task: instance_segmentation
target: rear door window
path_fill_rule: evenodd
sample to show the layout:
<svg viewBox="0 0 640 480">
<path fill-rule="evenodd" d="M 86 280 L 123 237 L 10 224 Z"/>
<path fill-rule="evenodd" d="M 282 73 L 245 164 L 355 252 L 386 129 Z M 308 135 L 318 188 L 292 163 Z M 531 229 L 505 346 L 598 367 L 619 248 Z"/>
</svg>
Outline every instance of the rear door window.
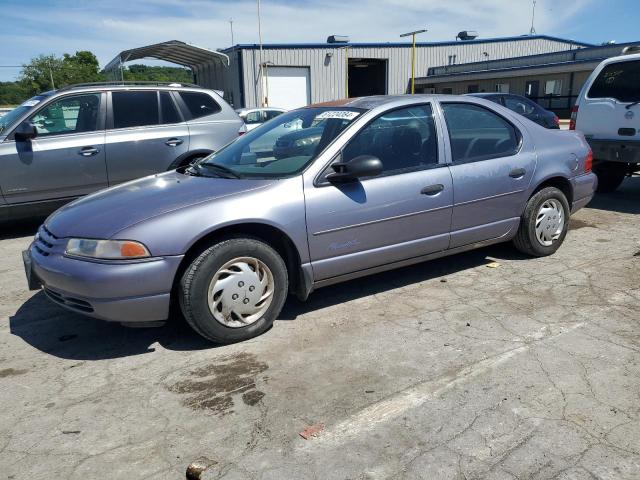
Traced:
<svg viewBox="0 0 640 480">
<path fill-rule="evenodd" d="M 613 98 L 621 102 L 631 102 L 640 101 L 640 61 L 628 61 L 626 62 L 618 62 L 610 64 L 604 67 L 595 80 L 590 88 L 587 96 L 590 98 Z"/>
<path fill-rule="evenodd" d="M 516 112 L 522 115 L 528 115 L 536 113 L 536 109 L 533 103 L 523 98 L 512 96 L 505 96 L 505 106 L 511 110 Z"/>
<path fill-rule="evenodd" d="M 161 124 L 169 124 L 178 123 L 182 121 L 170 93 L 168 92 L 160 92 L 161 108 Z"/>
<path fill-rule="evenodd" d="M 154 91 L 137 91 L 119 92 L 112 92 L 113 126 L 114 129 L 158 125 L 159 123 L 158 94 Z"/>
<path fill-rule="evenodd" d="M 214 114 L 220 112 L 221 108 L 215 100 L 209 95 L 205 93 L 195 92 L 180 92 L 179 94 L 186 106 L 192 118 L 198 118 Z"/>
<path fill-rule="evenodd" d="M 497 114 L 486 108 L 477 105 L 465 103 L 443 103 L 442 106 L 450 138 L 453 163 L 464 163 L 514 155 L 519 150 L 519 132 L 507 121 Z"/>
</svg>

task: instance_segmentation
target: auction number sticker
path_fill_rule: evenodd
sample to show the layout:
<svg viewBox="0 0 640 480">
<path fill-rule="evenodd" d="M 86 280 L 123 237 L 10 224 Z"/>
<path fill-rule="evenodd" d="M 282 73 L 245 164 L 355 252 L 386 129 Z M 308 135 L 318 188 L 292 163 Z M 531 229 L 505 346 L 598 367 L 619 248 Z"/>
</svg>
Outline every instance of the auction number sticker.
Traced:
<svg viewBox="0 0 640 480">
<path fill-rule="evenodd" d="M 361 112 L 353 111 L 339 111 L 326 111 L 319 114 L 315 119 L 335 119 L 352 120 L 358 116 Z"/>
</svg>

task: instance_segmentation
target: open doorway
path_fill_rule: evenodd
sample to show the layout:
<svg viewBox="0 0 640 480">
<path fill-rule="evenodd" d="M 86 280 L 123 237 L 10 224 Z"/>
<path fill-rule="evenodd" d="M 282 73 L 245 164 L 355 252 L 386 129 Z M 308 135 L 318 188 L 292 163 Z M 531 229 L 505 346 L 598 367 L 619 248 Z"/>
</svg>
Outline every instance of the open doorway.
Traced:
<svg viewBox="0 0 640 480">
<path fill-rule="evenodd" d="M 383 59 L 350 58 L 348 62 L 348 89 L 349 97 L 359 97 L 373 95 L 383 95 L 387 93 L 387 60 Z"/>
</svg>

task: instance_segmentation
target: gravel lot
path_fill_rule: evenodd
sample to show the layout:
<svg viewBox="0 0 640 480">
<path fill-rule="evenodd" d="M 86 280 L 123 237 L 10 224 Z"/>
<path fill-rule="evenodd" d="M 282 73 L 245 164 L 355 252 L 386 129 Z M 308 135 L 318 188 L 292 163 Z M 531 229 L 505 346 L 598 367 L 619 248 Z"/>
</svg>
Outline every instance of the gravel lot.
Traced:
<svg viewBox="0 0 640 480">
<path fill-rule="evenodd" d="M 202 479 L 475 479 L 639 479 L 640 469 L 640 178 L 628 179 L 618 193 L 600 196 L 575 216 L 565 244 L 554 257 L 526 259 L 508 245 L 493 247 L 319 290 L 304 304 L 291 299 L 273 329 L 256 340 L 213 349 L 178 321 L 157 329 L 129 329 L 73 314 L 26 290 L 20 255 L 35 231 L 35 223 L 1 228 L 0 253 L 0 479 L 105 479 L 184 478 L 187 465 L 201 456 L 209 466 Z M 306 440 L 298 434 L 310 426 L 322 431 Z"/>
</svg>

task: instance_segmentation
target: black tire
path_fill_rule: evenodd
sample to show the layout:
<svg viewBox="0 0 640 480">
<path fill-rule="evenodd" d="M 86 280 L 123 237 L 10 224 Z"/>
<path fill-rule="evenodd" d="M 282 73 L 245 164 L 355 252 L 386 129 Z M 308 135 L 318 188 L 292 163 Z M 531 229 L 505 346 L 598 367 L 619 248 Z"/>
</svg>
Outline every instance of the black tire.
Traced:
<svg viewBox="0 0 640 480">
<path fill-rule="evenodd" d="M 554 187 L 546 187 L 535 193 L 528 201 L 521 219 L 518 231 L 513 240 L 515 247 L 525 254 L 537 257 L 547 256 L 555 253 L 563 242 L 567 233 L 570 214 L 570 210 L 568 202 L 563 192 Z M 563 227 L 561 234 L 551 245 L 547 246 L 543 245 L 538 239 L 536 235 L 536 221 L 538 213 L 541 207 L 546 201 L 552 199 L 558 200 L 564 210 Z"/>
<path fill-rule="evenodd" d="M 269 329 L 284 305 L 288 290 L 288 278 L 286 266 L 280 255 L 271 247 L 258 239 L 246 237 L 233 237 L 222 241 L 208 248 L 195 258 L 181 277 L 178 296 L 182 312 L 187 322 L 198 334 L 215 343 L 226 344 L 247 340 L 263 333 Z M 208 302 L 208 291 L 212 278 L 224 264 L 238 257 L 253 257 L 264 263 L 271 272 L 275 286 L 271 303 L 263 316 L 253 323 L 240 327 L 230 327 L 218 321 L 211 312 Z"/>
<path fill-rule="evenodd" d="M 594 166 L 593 170 L 598 178 L 597 192 L 602 193 L 609 193 L 615 191 L 625 179 L 627 172 L 627 165 L 623 163 L 603 161 Z"/>
</svg>

